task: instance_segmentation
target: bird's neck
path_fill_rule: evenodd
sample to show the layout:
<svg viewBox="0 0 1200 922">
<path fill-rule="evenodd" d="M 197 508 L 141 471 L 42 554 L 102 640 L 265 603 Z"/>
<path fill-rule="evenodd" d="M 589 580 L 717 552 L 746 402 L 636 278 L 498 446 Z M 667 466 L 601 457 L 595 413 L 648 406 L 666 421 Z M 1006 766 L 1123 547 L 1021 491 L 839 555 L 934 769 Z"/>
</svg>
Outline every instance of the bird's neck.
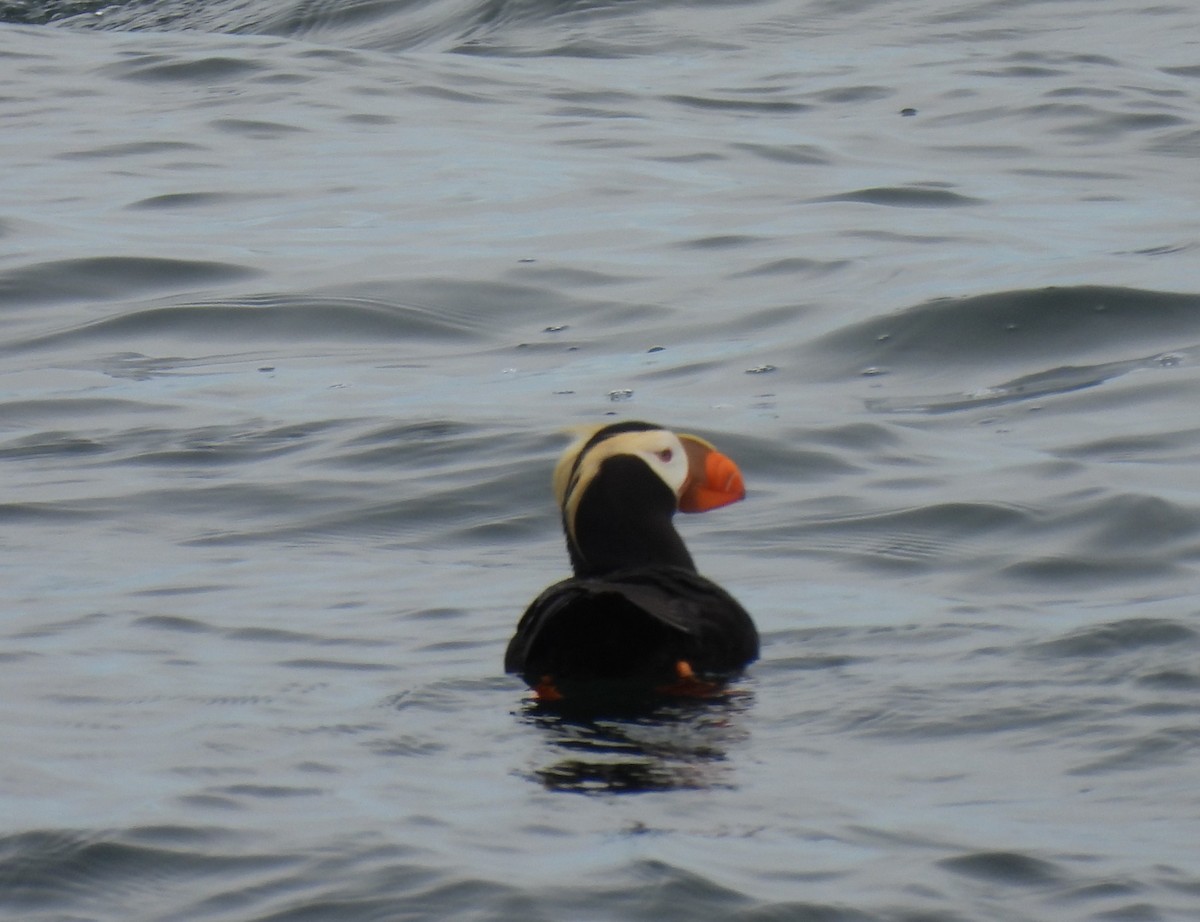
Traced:
<svg viewBox="0 0 1200 922">
<path fill-rule="evenodd" d="M 573 542 L 568 536 L 568 547 L 576 577 L 592 577 L 631 567 L 673 566 L 696 572 L 693 560 L 672 522 L 676 501 L 672 491 L 639 461 L 632 461 L 641 469 L 621 470 L 621 464 L 612 458 L 589 485 L 576 510 Z"/>
</svg>

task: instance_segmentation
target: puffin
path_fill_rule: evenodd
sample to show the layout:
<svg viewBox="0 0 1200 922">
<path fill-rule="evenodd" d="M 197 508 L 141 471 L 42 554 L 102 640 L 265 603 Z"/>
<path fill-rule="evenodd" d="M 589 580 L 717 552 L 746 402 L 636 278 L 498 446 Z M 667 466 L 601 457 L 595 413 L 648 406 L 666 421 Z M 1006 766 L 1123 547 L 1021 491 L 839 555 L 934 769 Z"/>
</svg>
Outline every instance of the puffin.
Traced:
<svg viewBox="0 0 1200 922">
<path fill-rule="evenodd" d="M 554 467 L 553 485 L 574 576 L 549 586 L 527 607 L 505 652 L 504 669 L 523 678 L 538 702 L 555 702 L 608 691 L 704 697 L 719 695 L 726 684 L 759 656 L 759 639 L 753 619 L 728 592 L 700 574 L 672 519 L 677 512 L 705 512 L 744 499 L 746 489 L 738 466 L 706 440 L 637 420 L 580 428 Z"/>
</svg>

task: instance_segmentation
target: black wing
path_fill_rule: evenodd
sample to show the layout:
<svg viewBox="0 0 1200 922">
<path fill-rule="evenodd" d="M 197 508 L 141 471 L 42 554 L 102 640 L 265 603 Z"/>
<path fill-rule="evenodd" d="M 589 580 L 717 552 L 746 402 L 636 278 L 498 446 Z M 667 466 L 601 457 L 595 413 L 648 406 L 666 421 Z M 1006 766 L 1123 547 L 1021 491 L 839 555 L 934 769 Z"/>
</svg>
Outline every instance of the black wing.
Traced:
<svg viewBox="0 0 1200 922">
<path fill-rule="evenodd" d="M 505 670 L 536 681 L 547 675 L 565 679 L 591 679 L 660 678 L 673 675 L 676 661 L 687 660 L 698 674 L 731 675 L 758 657 L 758 636 L 751 618 L 735 599 L 711 581 L 680 567 L 629 568 L 601 578 L 567 579 L 548 588 L 527 608 L 506 651 Z"/>
</svg>

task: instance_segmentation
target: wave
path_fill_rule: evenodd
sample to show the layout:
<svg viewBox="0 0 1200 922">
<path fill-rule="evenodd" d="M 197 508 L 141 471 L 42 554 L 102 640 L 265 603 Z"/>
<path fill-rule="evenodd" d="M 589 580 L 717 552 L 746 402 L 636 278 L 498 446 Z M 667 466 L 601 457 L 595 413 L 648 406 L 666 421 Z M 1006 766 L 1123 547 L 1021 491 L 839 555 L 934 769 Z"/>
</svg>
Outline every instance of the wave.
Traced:
<svg viewBox="0 0 1200 922">
<path fill-rule="evenodd" d="M 664 6 L 720 8 L 739 5 L 717 0 L 697 4 L 674 0 L 667 4 L 645 0 L 259 0 L 119 0 L 116 4 L 97 0 L 0 0 L 0 22 L 28 25 L 56 24 L 78 29 L 132 32 L 192 32 L 280 37 L 352 49 L 396 52 L 431 49 L 478 55 L 548 54 L 600 58 L 662 53 L 665 44 L 682 48 L 719 47 L 728 39 L 721 32 L 693 35 L 677 28 L 659 32 L 655 23 Z M 616 24 L 609 28 L 595 29 L 592 24 L 602 19 Z M 715 103 L 700 99 L 701 106 Z"/>
<path fill-rule="evenodd" d="M 1033 363 L 1091 356 L 1108 358 L 1131 349 L 1170 352 L 1200 341 L 1200 293 L 1172 293 L 1104 286 L 1081 286 L 995 292 L 970 297 L 936 300 L 848 326 L 810 342 L 805 348 L 808 369 L 837 376 L 873 369 L 880 371 L 918 371 L 979 366 L 1021 369 Z"/>
<path fill-rule="evenodd" d="M 394 51 L 410 50 L 436 43 L 476 54 L 490 45 L 488 36 L 523 25 L 537 25 L 560 19 L 578 19 L 647 4 L 618 0 L 378 0 L 280 0 L 250 4 L 242 0 L 129 0 L 111 4 L 98 0 L 59 0 L 45 4 L 9 0 L 0 6 L 0 21 L 24 24 L 62 23 L 77 28 L 128 31 L 196 31 L 212 33 L 275 36 L 336 44 L 345 47 Z M 579 46 L 579 53 L 597 54 L 602 46 Z"/>
<path fill-rule="evenodd" d="M 0 837 L 0 906 L 26 913 L 99 904 L 121 898 L 138 903 L 170 883 L 216 877 L 243 880 L 290 864 L 293 860 L 276 855 L 213 854 L 212 845 L 225 837 L 219 831 L 177 826 L 135 828 L 121 833 L 67 830 L 36 830 Z"/>
<path fill-rule="evenodd" d="M 259 277 L 258 271 L 231 264 L 160 259 L 107 257 L 41 263 L 0 273 L 0 308 L 10 307 L 14 317 L 20 309 L 65 302 L 114 302 L 115 306 L 98 319 L 77 320 L 66 327 L 46 329 L 55 319 L 36 310 L 25 311 L 25 323 L 34 328 L 22 335 L 12 331 L 0 354 L 83 345 L 122 344 L 122 352 L 112 360 L 119 366 L 122 355 L 139 362 L 132 348 L 142 341 L 161 347 L 164 338 L 193 353 L 197 342 L 237 348 L 248 343 L 347 342 L 376 343 L 380 341 L 466 343 L 505 340 L 514 325 L 539 326 L 545 316 L 566 310 L 604 316 L 610 323 L 641 318 L 652 312 L 611 308 L 606 302 L 572 299 L 556 290 L 553 276 L 541 284 L 483 283 L 447 278 L 358 283 L 300 294 L 267 293 L 197 298 L 181 294 L 136 301 L 145 295 L 176 291 L 219 289 Z"/>
<path fill-rule="evenodd" d="M 870 378 L 886 390 L 907 389 L 912 383 L 971 382 L 970 389 L 943 393 L 909 393 L 872 396 L 866 399 L 867 408 L 881 412 L 930 413 L 954 411 L 1036 399 L 1094 387 L 1136 371 L 1194 365 L 1200 355 L 1200 294 L 1159 292 L 1099 285 L 996 292 L 965 298 L 935 300 L 892 314 L 849 325 L 803 344 L 797 363 L 811 380 L 844 380 L 855 375 Z"/>
<path fill-rule="evenodd" d="M 193 261 L 161 258 L 109 256 L 46 261 L 23 266 L 0 273 L 0 307 L 78 301 L 117 300 L 156 291 L 211 286 L 243 281 L 260 276 L 258 270 L 234 264 L 210 261 Z"/>
</svg>

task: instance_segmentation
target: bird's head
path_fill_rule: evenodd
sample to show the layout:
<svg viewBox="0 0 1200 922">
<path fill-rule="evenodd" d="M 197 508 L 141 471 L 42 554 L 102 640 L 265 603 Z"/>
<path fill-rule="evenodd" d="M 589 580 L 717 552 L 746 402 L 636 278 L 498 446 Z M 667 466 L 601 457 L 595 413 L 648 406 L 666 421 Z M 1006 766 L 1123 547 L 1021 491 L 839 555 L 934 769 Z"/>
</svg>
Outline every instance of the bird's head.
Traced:
<svg viewBox="0 0 1200 922">
<path fill-rule="evenodd" d="M 577 430 L 574 442 L 564 451 L 555 468 L 553 482 L 576 570 L 591 557 L 612 556 L 615 545 L 631 549 L 628 556 L 636 558 L 635 549 L 646 547 L 637 553 L 653 556 L 655 531 L 670 530 L 663 543 L 673 537 L 682 553 L 681 565 L 692 565 L 668 520 L 677 511 L 692 513 L 711 510 L 745 498 L 743 477 L 736 464 L 706 440 L 643 422 L 626 421 Z"/>
</svg>

